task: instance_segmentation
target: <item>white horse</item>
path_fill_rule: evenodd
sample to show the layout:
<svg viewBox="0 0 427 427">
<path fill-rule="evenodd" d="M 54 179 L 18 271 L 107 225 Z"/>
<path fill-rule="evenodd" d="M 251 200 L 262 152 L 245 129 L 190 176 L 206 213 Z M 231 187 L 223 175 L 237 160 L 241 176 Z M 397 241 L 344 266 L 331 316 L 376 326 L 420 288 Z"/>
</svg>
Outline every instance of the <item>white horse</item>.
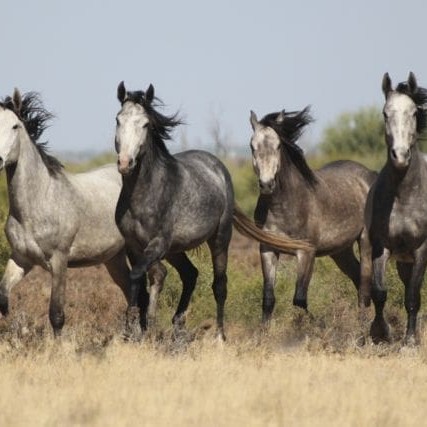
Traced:
<svg viewBox="0 0 427 427">
<path fill-rule="evenodd" d="M 108 165 L 89 172 L 78 174 L 69 174 L 63 171 L 62 166 L 58 160 L 47 154 L 45 144 L 37 142 L 46 126 L 47 121 L 52 117 L 43 107 L 37 94 L 29 93 L 22 96 L 16 88 L 13 95 L 0 104 L 0 168 L 6 170 L 10 209 L 5 230 L 12 252 L 0 285 L 0 311 L 5 316 L 8 312 L 8 300 L 11 289 L 37 264 L 52 274 L 52 283 L 49 316 L 55 337 L 60 335 L 64 322 L 64 312 L 66 273 L 67 268 L 93 265 L 104 263 L 112 278 L 127 296 L 129 273 L 124 246 L 124 240 L 115 223 L 115 209 L 121 189 L 121 179 L 115 165 Z M 156 264 L 150 274 L 151 288 L 149 315 L 154 315 L 156 297 L 162 286 L 166 271 L 163 265 Z"/>
</svg>

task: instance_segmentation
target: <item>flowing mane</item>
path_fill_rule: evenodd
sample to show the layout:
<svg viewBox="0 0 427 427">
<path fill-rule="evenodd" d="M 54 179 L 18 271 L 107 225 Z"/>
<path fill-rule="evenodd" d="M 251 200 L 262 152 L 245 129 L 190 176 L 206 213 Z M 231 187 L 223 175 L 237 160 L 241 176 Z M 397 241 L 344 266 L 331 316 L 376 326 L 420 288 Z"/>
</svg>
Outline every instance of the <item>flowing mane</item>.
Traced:
<svg viewBox="0 0 427 427">
<path fill-rule="evenodd" d="M 28 92 L 23 95 L 22 100 L 22 105 L 20 111 L 16 111 L 11 97 L 7 97 L 0 102 L 0 106 L 1 106 L 12 111 L 17 115 L 24 125 L 27 132 L 31 140 L 37 149 L 44 163 L 48 170 L 50 175 L 55 176 L 62 172 L 63 166 L 59 160 L 48 154 L 47 142 L 38 142 L 45 129 L 48 127 L 48 123 L 54 116 L 44 108 L 38 93 L 34 92 Z"/>
<path fill-rule="evenodd" d="M 260 120 L 260 124 L 270 127 L 276 132 L 279 137 L 281 142 L 280 146 L 282 155 L 291 160 L 308 184 L 313 187 L 317 183 L 317 179 L 313 172 L 306 162 L 302 149 L 296 143 L 304 131 L 305 127 L 313 121 L 309 111 L 309 107 L 297 112 L 287 112 L 283 111 L 268 114 Z M 280 168 L 279 175 L 279 179 L 284 178 L 284 168 Z"/>
<path fill-rule="evenodd" d="M 406 82 L 400 82 L 396 88 L 396 92 L 409 96 L 416 105 L 417 107 L 417 133 L 420 134 L 426 130 L 427 126 L 427 89 L 417 86 L 416 90 L 414 91 L 411 90 L 409 84 Z"/>
<path fill-rule="evenodd" d="M 171 134 L 175 127 L 184 123 L 179 117 L 178 112 L 170 116 L 164 115 L 157 111 L 155 107 L 163 107 L 164 105 L 160 99 L 156 97 L 149 103 L 146 99 L 144 91 L 133 91 L 126 93 L 126 101 L 130 101 L 140 105 L 144 108 L 146 114 L 149 120 L 149 136 L 152 142 L 153 149 L 156 150 L 159 154 L 174 160 L 174 157 L 169 152 L 164 142 L 171 139 Z"/>
</svg>

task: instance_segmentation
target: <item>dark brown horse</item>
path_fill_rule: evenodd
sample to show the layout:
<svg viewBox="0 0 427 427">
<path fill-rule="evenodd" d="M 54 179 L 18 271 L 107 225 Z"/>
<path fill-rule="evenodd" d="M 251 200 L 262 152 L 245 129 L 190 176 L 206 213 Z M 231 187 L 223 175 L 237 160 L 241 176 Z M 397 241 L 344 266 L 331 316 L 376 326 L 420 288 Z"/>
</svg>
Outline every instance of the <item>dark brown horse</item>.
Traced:
<svg viewBox="0 0 427 427">
<path fill-rule="evenodd" d="M 269 114 L 259 121 L 253 111 L 250 120 L 254 132 L 250 144 L 252 152 L 254 168 L 259 179 L 260 194 L 255 213 L 255 221 L 262 229 L 277 233 L 283 233 L 296 239 L 305 239 L 313 245 L 310 250 L 303 249 L 296 251 L 297 263 L 297 279 L 295 293 L 293 300 L 294 305 L 307 309 L 307 291 L 312 274 L 315 257 L 329 255 L 337 265 L 353 282 L 359 290 L 359 263 L 353 252 L 353 246 L 356 241 L 360 244 L 363 225 L 363 212 L 368 191 L 376 176 L 374 172 L 357 163 L 350 161 L 340 161 L 331 163 L 316 171 L 311 170 L 296 142 L 307 124 L 312 121 L 307 108 L 299 112 L 287 113 L 283 111 Z M 263 320 L 268 321 L 271 317 L 275 302 L 274 288 L 276 277 L 276 270 L 280 252 L 268 245 L 260 244 L 260 252 L 264 279 L 263 302 Z M 369 295 L 364 295 L 359 292 L 359 305 L 369 299 Z"/>
</svg>

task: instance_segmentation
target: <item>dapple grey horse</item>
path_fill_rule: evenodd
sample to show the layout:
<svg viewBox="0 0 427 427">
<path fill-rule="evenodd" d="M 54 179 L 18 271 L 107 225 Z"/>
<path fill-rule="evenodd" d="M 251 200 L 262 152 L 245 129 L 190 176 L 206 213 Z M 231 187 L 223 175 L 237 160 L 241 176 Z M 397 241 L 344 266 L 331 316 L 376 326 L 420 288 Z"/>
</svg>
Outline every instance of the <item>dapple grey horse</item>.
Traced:
<svg viewBox="0 0 427 427">
<path fill-rule="evenodd" d="M 5 99 L 0 105 L 0 169 L 6 168 L 9 203 L 9 212 L 5 232 L 12 249 L 12 253 L 0 284 L 0 311 L 5 316 L 9 309 L 9 294 L 13 286 L 17 284 L 35 264 L 52 273 L 52 283 L 49 316 L 55 336 L 60 335 L 64 322 L 65 287 L 67 266 L 73 267 L 94 265 L 104 263 L 113 279 L 128 297 L 127 291 L 129 270 L 124 249 L 124 240 L 115 223 L 114 214 L 121 187 L 121 178 L 113 164 L 89 172 L 78 174 L 65 173 L 59 161 L 47 153 L 44 143 L 37 143 L 51 116 L 44 108 L 36 92 L 23 95 L 15 89 L 13 96 Z M 156 296 L 161 288 L 166 272 L 163 265 L 153 266 L 150 279 L 153 285 L 150 314 L 154 314 Z"/>
<path fill-rule="evenodd" d="M 372 297 L 375 307 L 375 318 L 371 326 L 371 335 L 374 342 L 390 341 L 390 329 L 384 317 L 383 311 L 387 296 L 384 280 L 386 262 L 392 255 L 396 260 L 397 271 L 405 287 L 405 306 L 407 313 L 406 344 L 413 344 L 417 341 L 416 332 L 417 314 L 421 305 L 420 291 L 427 264 L 427 163 L 423 154 L 419 149 L 417 141 L 427 125 L 427 90 L 418 86 L 414 73 L 410 73 L 407 82 L 400 83 L 394 91 L 390 77 L 387 72 L 383 77 L 382 88 L 386 100 L 383 110 L 385 125 L 385 136 L 387 147 L 387 160 L 369 194 L 365 215 L 365 232 L 369 237 L 366 245 L 361 247 L 361 274 L 362 286 L 369 287 L 373 275 Z"/>
<path fill-rule="evenodd" d="M 287 112 L 283 111 L 269 114 L 259 121 L 255 113 L 251 112 L 250 122 L 254 131 L 250 143 L 254 168 L 259 180 L 260 194 L 255 212 L 255 221 L 262 229 L 277 233 L 285 233 L 292 238 L 308 240 L 312 246 L 310 250 L 303 249 L 296 251 L 297 265 L 297 279 L 293 303 L 307 310 L 307 292 L 313 269 L 315 257 L 329 255 L 337 265 L 353 282 L 359 292 L 359 305 L 363 306 L 369 302 L 369 293 L 359 287 L 360 266 L 353 250 L 354 243 L 361 245 L 362 237 L 364 207 L 369 189 L 376 177 L 376 173 L 355 162 L 349 161 L 339 161 L 328 164 L 316 172 L 311 170 L 305 160 L 302 150 L 296 144 L 303 130 L 312 120 L 308 108 L 298 112 Z M 276 271 L 280 252 L 268 245 L 260 244 L 260 253 L 264 279 L 263 298 L 263 320 L 268 322 L 271 317 L 275 303 L 274 289 L 276 278 Z"/>
<path fill-rule="evenodd" d="M 145 91 L 127 92 L 123 82 L 118 87 L 118 98 L 122 106 L 117 116 L 115 145 L 118 156 L 118 167 L 123 176 L 123 185 L 116 211 L 116 221 L 126 240 L 126 248 L 137 261 L 131 272 L 131 293 L 128 314 L 128 325 L 133 329 L 138 319 L 143 330 L 146 326 L 146 309 L 148 297 L 145 286 L 141 286 L 140 280 L 152 264 L 164 258 L 179 272 L 183 285 L 183 290 L 173 322 L 175 326 L 181 326 L 197 279 L 198 271 L 184 252 L 207 242 L 212 257 L 213 269 L 213 291 L 217 306 L 217 324 L 219 337 L 225 338 L 223 324 L 224 308 L 227 292 L 227 276 L 228 248 L 231 236 L 233 223 L 242 231 L 254 238 L 273 245 L 277 243 L 279 250 L 293 254 L 297 249 L 309 247 L 306 243 L 285 237 L 281 238 L 261 231 L 234 206 L 234 196 L 232 182 L 228 171 L 218 159 L 209 153 L 198 150 L 187 151 L 174 156 L 169 153 L 164 141 L 170 138 L 170 133 L 180 122 L 176 115 L 168 117 L 158 112 L 155 107 L 158 103 L 154 96 L 154 89 L 152 85 Z"/>
</svg>

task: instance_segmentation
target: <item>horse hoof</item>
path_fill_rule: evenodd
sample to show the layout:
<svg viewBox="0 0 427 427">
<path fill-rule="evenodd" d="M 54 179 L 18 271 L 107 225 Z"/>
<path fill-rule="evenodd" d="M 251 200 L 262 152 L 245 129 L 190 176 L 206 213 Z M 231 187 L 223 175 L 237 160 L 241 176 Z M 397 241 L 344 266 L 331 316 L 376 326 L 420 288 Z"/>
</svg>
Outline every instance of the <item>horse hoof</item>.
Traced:
<svg viewBox="0 0 427 427">
<path fill-rule="evenodd" d="M 412 335 L 406 335 L 404 339 L 403 343 L 405 347 L 415 347 L 419 344 L 418 341 L 415 336 L 415 335 L 410 334 Z"/>
<path fill-rule="evenodd" d="M 306 299 L 294 298 L 293 301 L 293 305 L 296 306 L 297 306 L 307 311 L 307 307 L 308 307 Z"/>
<path fill-rule="evenodd" d="M 391 339 L 390 334 L 390 330 L 388 324 L 382 319 L 383 320 L 376 321 L 374 320 L 371 325 L 370 330 L 370 335 L 374 344 L 386 343 L 390 343 Z"/>
<path fill-rule="evenodd" d="M 356 341 L 355 339 L 356 345 L 358 347 L 364 347 L 366 343 L 366 339 L 364 335 L 362 333 L 360 336 L 356 337 Z"/>
<path fill-rule="evenodd" d="M 0 295 L 0 313 L 1 313 L 3 317 L 5 317 L 9 314 L 9 310 L 8 297 L 4 296 L 5 295 Z"/>
</svg>

